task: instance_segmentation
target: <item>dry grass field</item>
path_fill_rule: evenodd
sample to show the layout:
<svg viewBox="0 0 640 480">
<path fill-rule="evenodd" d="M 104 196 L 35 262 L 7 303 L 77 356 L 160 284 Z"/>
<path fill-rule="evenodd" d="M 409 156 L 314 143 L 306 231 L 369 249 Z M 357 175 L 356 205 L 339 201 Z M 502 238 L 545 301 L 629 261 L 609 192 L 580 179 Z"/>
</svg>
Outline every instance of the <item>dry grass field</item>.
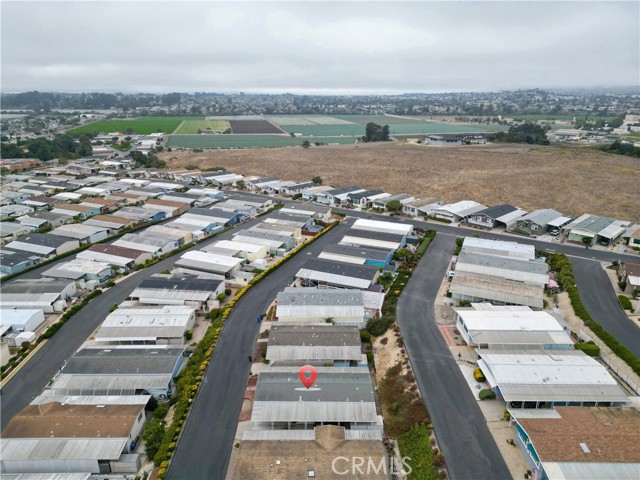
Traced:
<svg viewBox="0 0 640 480">
<path fill-rule="evenodd" d="M 197 153 L 186 151 L 165 152 L 160 156 L 173 168 L 196 165 L 205 170 L 218 166 L 246 175 L 278 175 L 285 179 L 303 181 L 317 175 L 336 187 L 356 184 L 366 188 L 380 188 L 393 193 L 405 192 L 425 198 L 436 197 L 449 202 L 472 199 L 488 205 L 509 203 L 530 211 L 539 208 L 554 208 L 566 214 L 592 213 L 640 222 L 640 159 L 602 153 L 590 148 L 525 146 L 521 145 L 492 145 L 449 147 L 427 147 L 409 143 L 386 143 L 384 144 L 327 146 L 306 149 L 290 148 L 227 150 Z"/>
</svg>

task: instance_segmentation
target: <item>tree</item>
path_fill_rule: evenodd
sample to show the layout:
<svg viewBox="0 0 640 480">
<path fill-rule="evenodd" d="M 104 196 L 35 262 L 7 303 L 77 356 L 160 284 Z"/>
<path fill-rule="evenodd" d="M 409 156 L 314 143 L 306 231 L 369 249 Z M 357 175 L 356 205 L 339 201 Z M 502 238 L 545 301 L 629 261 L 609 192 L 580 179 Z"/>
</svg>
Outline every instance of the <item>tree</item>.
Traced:
<svg viewBox="0 0 640 480">
<path fill-rule="evenodd" d="M 526 122 L 521 125 L 509 127 L 508 132 L 499 132 L 492 137 L 491 136 L 491 141 L 501 143 L 521 143 L 543 145 L 549 145 L 549 141 L 546 135 L 548 128 L 530 122 Z"/>
<path fill-rule="evenodd" d="M 0 157 L 4 159 L 15 158 L 24 158 L 24 152 L 22 148 L 14 144 L 8 143 L 1 143 Z"/>
<path fill-rule="evenodd" d="M 310 180 L 314 183 L 322 186 L 323 180 L 320 176 L 315 176 Z"/>
<path fill-rule="evenodd" d="M 409 256 L 411 255 L 411 251 L 407 248 L 402 248 L 398 250 L 397 250 L 394 255 L 394 259 L 399 260 L 405 259 Z"/>
<path fill-rule="evenodd" d="M 393 212 L 402 210 L 402 203 L 398 200 L 392 200 L 387 203 L 386 206 L 387 211 Z"/>
<path fill-rule="evenodd" d="M 302 145 L 303 148 L 309 148 L 310 146 L 310 142 L 307 140 L 303 140 Z"/>
<path fill-rule="evenodd" d="M 582 243 L 586 246 L 590 246 L 592 243 L 593 239 L 590 237 L 585 236 L 585 237 L 582 238 Z"/>
<path fill-rule="evenodd" d="M 244 190 L 246 187 L 245 181 L 243 180 L 238 180 L 236 183 L 237 188 L 241 190 Z"/>
<path fill-rule="evenodd" d="M 370 142 L 389 141 L 389 128 L 387 124 L 383 127 L 373 122 L 369 122 L 366 126 L 365 131 L 365 135 L 363 138 L 363 142 Z"/>
</svg>

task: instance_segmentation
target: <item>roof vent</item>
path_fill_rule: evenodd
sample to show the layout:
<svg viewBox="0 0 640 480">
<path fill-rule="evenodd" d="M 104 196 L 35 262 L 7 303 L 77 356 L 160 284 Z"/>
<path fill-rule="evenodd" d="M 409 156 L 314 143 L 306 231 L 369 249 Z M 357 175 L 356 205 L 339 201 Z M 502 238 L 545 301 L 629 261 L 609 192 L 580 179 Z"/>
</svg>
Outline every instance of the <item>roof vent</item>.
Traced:
<svg viewBox="0 0 640 480">
<path fill-rule="evenodd" d="M 586 443 L 581 443 L 583 442 L 579 443 L 579 444 L 582 450 L 585 454 L 587 454 L 591 453 Z"/>
</svg>

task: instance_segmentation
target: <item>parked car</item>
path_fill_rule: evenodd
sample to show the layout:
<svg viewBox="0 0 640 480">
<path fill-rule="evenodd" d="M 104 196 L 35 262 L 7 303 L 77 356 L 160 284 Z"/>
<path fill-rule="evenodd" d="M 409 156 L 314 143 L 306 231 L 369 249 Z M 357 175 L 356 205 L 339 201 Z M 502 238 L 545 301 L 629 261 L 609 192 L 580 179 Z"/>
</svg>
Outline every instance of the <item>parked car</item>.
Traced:
<svg viewBox="0 0 640 480">
<path fill-rule="evenodd" d="M 560 234 L 560 230 L 556 228 L 550 231 L 549 234 L 553 236 L 558 236 Z"/>
</svg>

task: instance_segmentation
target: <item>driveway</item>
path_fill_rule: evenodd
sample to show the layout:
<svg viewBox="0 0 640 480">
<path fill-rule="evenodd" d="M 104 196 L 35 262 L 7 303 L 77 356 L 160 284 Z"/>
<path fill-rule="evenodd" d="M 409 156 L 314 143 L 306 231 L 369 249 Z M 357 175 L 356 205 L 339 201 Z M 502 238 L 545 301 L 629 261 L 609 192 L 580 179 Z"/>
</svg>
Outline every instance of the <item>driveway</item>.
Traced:
<svg viewBox="0 0 640 480">
<path fill-rule="evenodd" d="M 511 475 L 486 424 L 485 419 L 465 379 L 452 355 L 437 326 L 434 313 L 434 304 L 439 288 L 447 270 L 455 243 L 455 236 L 438 233 L 399 298 L 397 314 L 400 328 L 420 391 L 424 399 L 451 477 L 455 480 L 510 479 Z"/>
</svg>

